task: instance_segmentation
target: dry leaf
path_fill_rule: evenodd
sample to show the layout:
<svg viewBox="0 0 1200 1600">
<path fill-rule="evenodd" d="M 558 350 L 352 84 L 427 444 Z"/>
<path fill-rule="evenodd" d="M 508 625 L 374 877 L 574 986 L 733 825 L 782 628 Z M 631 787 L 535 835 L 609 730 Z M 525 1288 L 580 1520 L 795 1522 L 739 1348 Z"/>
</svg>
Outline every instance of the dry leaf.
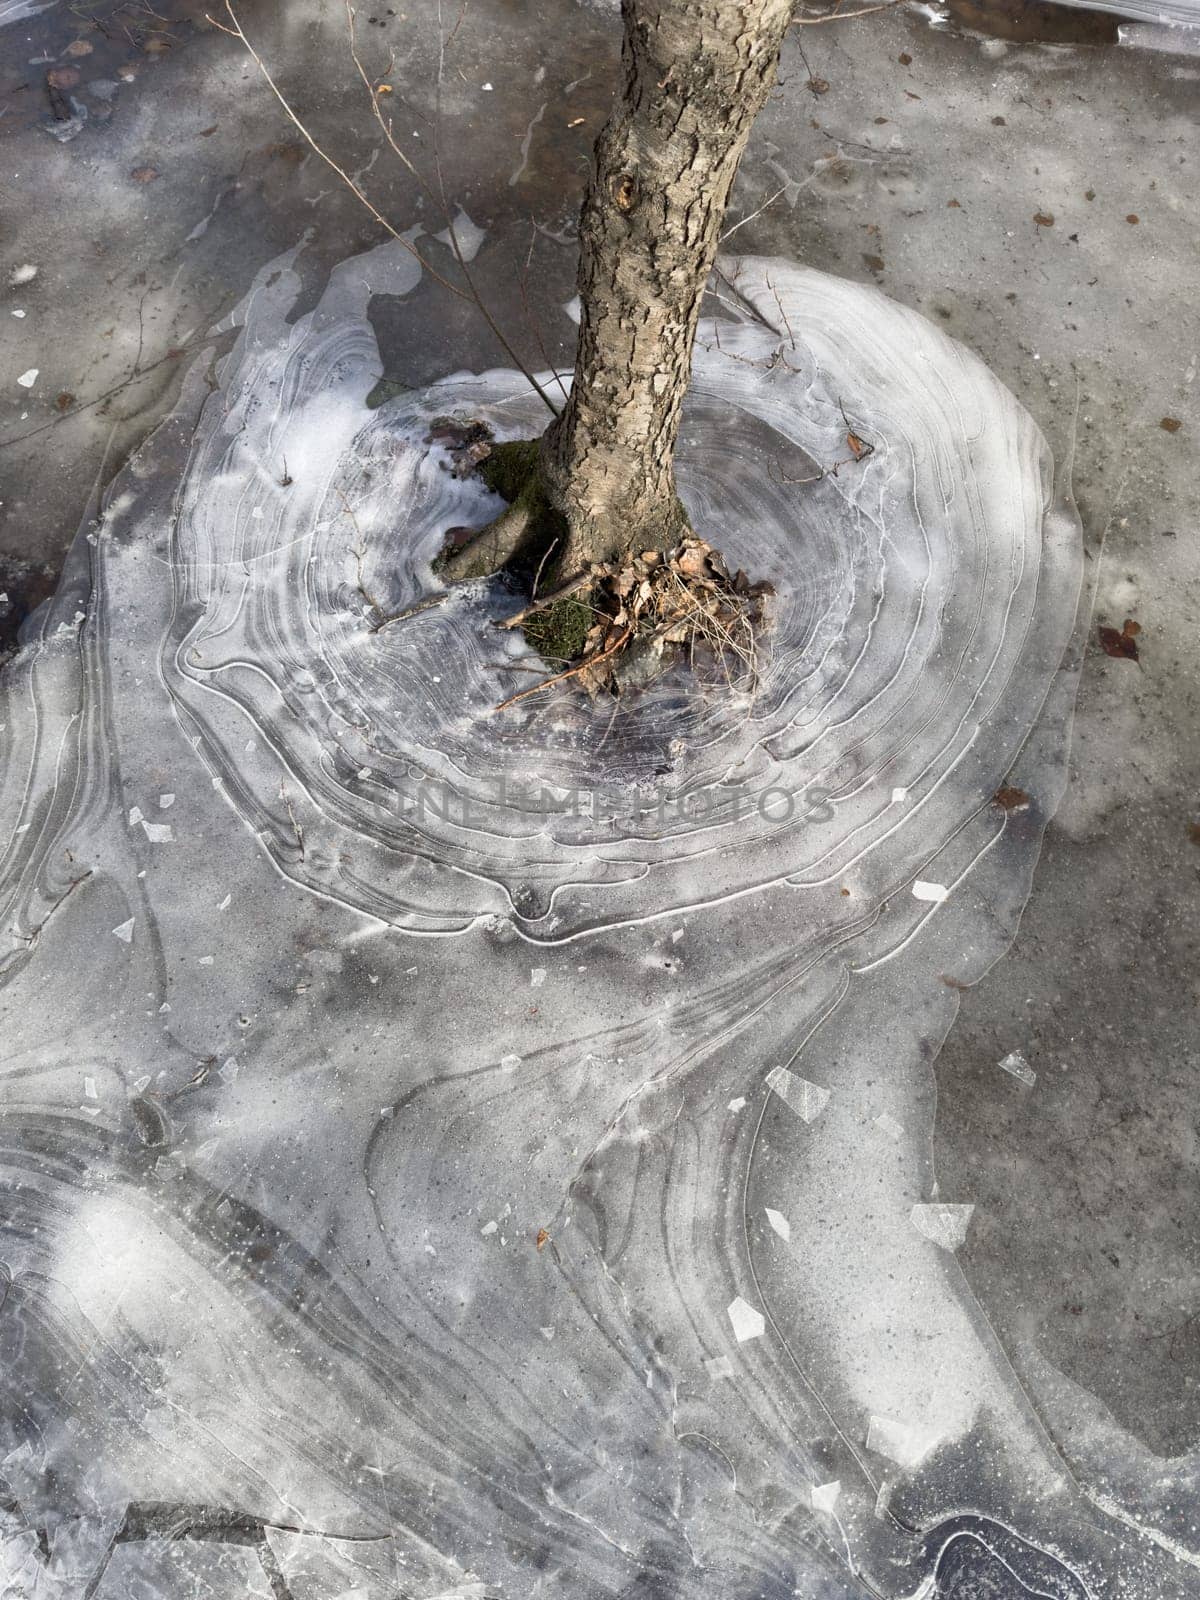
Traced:
<svg viewBox="0 0 1200 1600">
<path fill-rule="evenodd" d="M 1139 660 L 1139 653 L 1135 637 L 1141 631 L 1140 624 L 1126 617 L 1121 631 L 1102 625 L 1098 631 L 1100 645 L 1109 656 L 1119 659 Z"/>
<path fill-rule="evenodd" d="M 1159 425 L 1161 429 L 1170 433 L 1174 433 L 1180 430 L 1182 423 L 1181 419 L 1167 416 L 1161 419 Z"/>
<path fill-rule="evenodd" d="M 539 1231 L 536 1237 L 536 1248 L 540 1253 L 549 1240 L 550 1235 L 547 1229 L 543 1227 Z"/>
<path fill-rule="evenodd" d="M 132 170 L 130 175 L 137 183 L 148 184 L 159 177 L 159 170 L 152 166 L 142 166 Z"/>
<path fill-rule="evenodd" d="M 1006 785 L 998 789 L 993 796 L 993 802 L 1003 810 L 1009 812 L 1027 809 L 1030 803 L 1030 796 L 1020 788 Z"/>
<path fill-rule="evenodd" d="M 1053 227 L 1055 220 L 1053 214 L 1038 212 L 1033 215 L 1033 219 L 1036 225 L 1040 227 Z"/>
</svg>

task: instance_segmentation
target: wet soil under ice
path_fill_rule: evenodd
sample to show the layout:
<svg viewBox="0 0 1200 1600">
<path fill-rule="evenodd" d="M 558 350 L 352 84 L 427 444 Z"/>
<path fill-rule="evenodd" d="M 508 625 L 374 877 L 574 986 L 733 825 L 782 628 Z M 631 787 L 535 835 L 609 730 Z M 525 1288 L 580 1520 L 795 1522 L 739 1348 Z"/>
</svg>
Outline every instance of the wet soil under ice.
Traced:
<svg viewBox="0 0 1200 1600">
<path fill-rule="evenodd" d="M 856 1594 L 1027 1595 L 1198 1593 L 1191 1501 L 1197 1434 L 1194 940 L 1196 893 L 1195 311 L 1180 291 L 1193 266 L 1195 58 L 1126 48 L 1001 44 L 896 13 L 802 33 L 746 160 L 733 222 L 784 189 L 730 244 L 880 287 L 984 359 L 1073 465 L 1082 541 L 1053 535 L 1024 580 L 1010 558 L 980 584 L 985 636 L 1005 570 L 1015 606 L 991 656 L 952 650 L 976 568 L 893 547 L 873 581 L 871 528 L 903 526 L 909 469 L 876 373 L 816 347 L 810 296 L 831 329 L 870 315 L 838 292 L 801 284 L 791 331 L 733 317 L 703 353 L 688 492 L 706 515 L 800 531 L 807 560 L 792 578 L 748 780 L 818 782 L 841 797 L 837 839 L 766 831 L 732 858 L 685 846 L 647 872 L 645 838 L 508 815 L 427 844 L 398 875 L 404 763 L 482 792 L 496 765 L 575 779 L 594 764 L 580 712 L 562 704 L 480 753 L 477 708 L 500 677 L 484 629 L 431 619 L 422 638 L 459 653 L 453 674 L 362 651 L 360 567 L 402 602 L 441 514 L 472 515 L 411 447 L 427 384 L 501 361 L 473 319 L 395 251 L 329 269 L 379 241 L 275 112 L 234 47 L 177 7 L 160 50 L 141 24 L 99 41 L 62 7 L 1 31 L 13 233 L 4 288 L 3 582 L 11 618 L 47 593 L 88 497 L 173 404 L 178 417 L 130 462 L 102 526 L 85 525 L 45 644 L 5 671 L 6 1056 L 5 1553 L 17 1594 Z M 520 331 L 520 271 L 550 360 L 569 354 L 573 209 L 612 66 L 613 18 L 603 8 L 541 7 L 501 6 L 471 10 L 447 60 L 439 142 L 449 195 L 481 229 L 479 278 Z M 910 633 L 953 730 L 989 682 L 982 734 L 960 753 L 934 730 L 912 735 L 946 803 L 917 841 L 883 821 L 922 781 L 886 769 L 906 741 L 822 757 L 859 605 L 912 583 L 938 602 Z M 385 172 L 365 117 L 350 121 L 337 7 L 244 12 L 294 96 L 349 169 Z M 883 447 L 860 482 L 786 494 L 767 462 L 832 449 L 830 383 L 851 385 Z M 739 734 L 699 716 L 684 756 L 652 731 L 666 703 L 604 745 L 623 777 L 710 784 Z M 395 47 L 417 151 L 432 135 L 433 17 L 384 11 L 366 30 Z M 304 380 L 322 400 L 275 435 L 261 413 L 291 341 L 322 350 Z M 85 65 L 73 93 L 94 112 L 65 144 L 47 133 L 43 59 Z M 200 354 L 226 353 L 248 321 L 262 354 L 228 359 L 189 466 L 188 439 L 215 375 L 196 350 L 270 262 L 249 307 Z M 526 405 L 497 377 L 458 390 L 511 424 Z M 1138 662 L 1106 656 L 1096 626 L 1140 621 Z M 726 409 L 745 389 L 745 447 L 720 471 Z M 429 210 L 400 176 L 379 185 L 405 228 Z M 998 818 L 987 798 L 1002 779 L 1031 792 L 1031 811 Z M 957 484 L 970 410 L 960 408 L 938 481 Z M 941 427 L 922 411 L 899 427 L 917 463 Z M 749 264 L 738 283 L 769 324 L 784 268 L 766 293 Z M 414 510 L 398 563 L 381 488 Z M 193 500 L 172 533 L 169 498 L 187 468 Z M 361 402 L 381 377 L 399 392 L 373 419 Z M 362 706 L 406 708 L 394 727 L 364 727 Z M 1041 484 L 1032 434 L 1010 470 Z M 748 366 L 780 349 L 804 376 Z M 912 895 L 926 881 L 956 886 L 944 905 Z M 89 727 L 69 721 L 87 668 Z M 279 684 L 242 664 L 281 659 Z"/>
</svg>

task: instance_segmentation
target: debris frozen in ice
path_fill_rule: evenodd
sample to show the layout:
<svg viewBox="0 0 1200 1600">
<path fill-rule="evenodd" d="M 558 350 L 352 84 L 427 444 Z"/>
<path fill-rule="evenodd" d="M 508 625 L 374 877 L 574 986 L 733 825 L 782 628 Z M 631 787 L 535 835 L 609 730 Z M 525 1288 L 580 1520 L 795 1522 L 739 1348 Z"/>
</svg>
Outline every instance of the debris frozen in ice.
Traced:
<svg viewBox="0 0 1200 1600">
<path fill-rule="evenodd" d="M 919 900 L 932 903 L 940 903 L 946 900 L 949 894 L 949 890 L 945 885 L 918 879 L 913 882 L 912 889 L 912 896 Z"/>
<path fill-rule="evenodd" d="M 791 1228 L 788 1219 L 777 1210 L 767 1207 L 765 1210 L 765 1214 L 772 1229 L 785 1241 L 791 1240 Z"/>
<path fill-rule="evenodd" d="M 949 1204 L 939 1203 L 914 1204 L 910 1214 L 912 1223 L 920 1233 L 945 1250 L 954 1251 L 964 1243 L 974 1208 L 974 1204 Z"/>
<path fill-rule="evenodd" d="M 830 1090 L 799 1077 L 783 1067 L 777 1067 L 767 1074 L 766 1083 L 805 1123 L 811 1123 L 818 1117 L 830 1098 Z"/>
<path fill-rule="evenodd" d="M 1026 1058 L 1019 1052 L 1013 1051 L 1000 1060 L 999 1065 L 1002 1069 L 1018 1079 L 1025 1084 L 1031 1087 L 1036 1084 L 1037 1078 L 1036 1072 L 1030 1065 Z"/>
<path fill-rule="evenodd" d="M 840 1481 L 836 1480 L 813 1487 L 811 1491 L 811 1502 L 814 1510 L 829 1514 L 833 1512 L 841 1491 Z"/>
<path fill-rule="evenodd" d="M 765 1320 L 762 1313 L 739 1296 L 728 1305 L 727 1311 L 736 1339 L 740 1343 L 761 1337 L 765 1330 Z"/>
</svg>

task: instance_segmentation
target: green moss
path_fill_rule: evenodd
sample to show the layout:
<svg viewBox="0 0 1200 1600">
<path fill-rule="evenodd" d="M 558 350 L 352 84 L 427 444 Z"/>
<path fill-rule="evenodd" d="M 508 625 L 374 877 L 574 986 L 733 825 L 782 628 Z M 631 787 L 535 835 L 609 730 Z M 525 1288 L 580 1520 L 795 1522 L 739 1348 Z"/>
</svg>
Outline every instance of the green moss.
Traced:
<svg viewBox="0 0 1200 1600">
<path fill-rule="evenodd" d="M 539 441 L 535 439 L 496 444 L 478 467 L 479 475 L 490 490 L 499 494 L 511 504 L 516 501 L 536 477 L 538 463 Z"/>
<path fill-rule="evenodd" d="M 560 661 L 573 661 L 582 654 L 587 633 L 592 621 L 592 611 L 576 597 L 569 596 L 529 618 L 524 627 L 524 634 L 530 645 L 547 660 Z"/>
</svg>

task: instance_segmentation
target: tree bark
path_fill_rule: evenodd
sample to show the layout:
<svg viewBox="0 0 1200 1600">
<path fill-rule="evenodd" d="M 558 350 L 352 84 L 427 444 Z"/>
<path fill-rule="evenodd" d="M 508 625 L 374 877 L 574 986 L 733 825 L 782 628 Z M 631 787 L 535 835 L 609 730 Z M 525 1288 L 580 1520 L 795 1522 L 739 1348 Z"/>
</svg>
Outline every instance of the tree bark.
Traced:
<svg viewBox="0 0 1200 1600">
<path fill-rule="evenodd" d="M 774 81 L 793 0 L 623 0 L 622 82 L 613 111 L 597 142 L 581 216 L 579 272 L 581 322 L 573 385 L 568 402 L 542 439 L 541 474 L 548 501 L 566 519 L 566 548 L 555 552 L 556 569 L 566 577 L 590 561 L 614 560 L 631 549 L 666 548 L 678 538 L 684 516 L 676 495 L 673 460 L 704 288 L 716 254 L 726 204 L 752 125 Z"/>
</svg>

